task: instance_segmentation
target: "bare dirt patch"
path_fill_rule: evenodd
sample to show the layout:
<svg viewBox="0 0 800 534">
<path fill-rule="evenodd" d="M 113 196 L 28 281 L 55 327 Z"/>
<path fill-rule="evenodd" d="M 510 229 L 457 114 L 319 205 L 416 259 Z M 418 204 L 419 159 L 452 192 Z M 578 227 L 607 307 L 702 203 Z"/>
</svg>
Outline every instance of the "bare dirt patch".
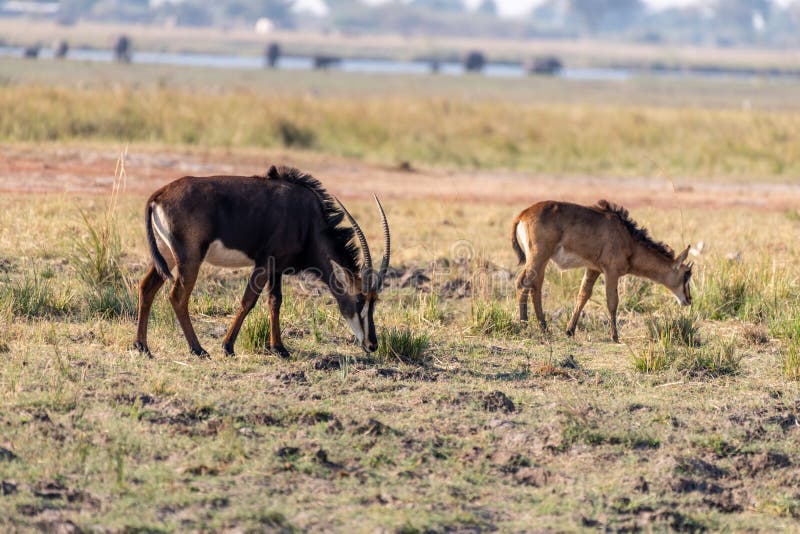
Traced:
<svg viewBox="0 0 800 534">
<path fill-rule="evenodd" d="M 418 170 L 412 174 L 395 167 L 382 167 L 329 156 L 280 152 L 171 150 L 130 149 L 126 159 L 127 179 L 126 192 L 144 195 L 181 176 L 190 175 L 242 174 L 247 175 L 263 173 L 274 163 L 297 166 L 314 174 L 339 195 L 346 198 L 368 198 L 373 191 L 388 199 L 433 199 L 444 201 L 519 204 L 536 199 L 553 198 L 590 203 L 606 196 L 628 206 L 672 207 L 676 206 L 717 208 L 743 206 L 759 209 L 786 210 L 800 205 L 800 185 L 760 183 L 709 183 L 679 180 L 675 187 L 667 180 L 659 178 L 623 179 L 610 177 L 556 176 L 505 171 L 470 171 Z M 112 184 L 118 151 L 102 148 L 51 146 L 0 146 L 0 192 L 107 194 Z M 369 189 L 363 186 L 368 179 Z"/>
</svg>

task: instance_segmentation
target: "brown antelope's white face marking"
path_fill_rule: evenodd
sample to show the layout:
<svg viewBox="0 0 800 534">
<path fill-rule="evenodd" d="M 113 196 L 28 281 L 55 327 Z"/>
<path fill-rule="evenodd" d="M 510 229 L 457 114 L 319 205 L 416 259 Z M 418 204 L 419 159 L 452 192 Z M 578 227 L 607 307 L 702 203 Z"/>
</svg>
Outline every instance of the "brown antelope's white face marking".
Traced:
<svg viewBox="0 0 800 534">
<path fill-rule="evenodd" d="M 335 262 L 331 261 L 334 275 L 338 284 L 338 290 L 342 292 L 335 295 L 342 315 L 360 345 L 365 351 L 370 352 L 377 350 L 377 338 L 373 318 L 375 304 L 377 300 L 374 292 L 364 294 L 361 290 L 361 280 L 353 276 Z"/>
<path fill-rule="evenodd" d="M 210 245 L 204 260 L 211 264 L 220 267 L 236 268 L 241 267 L 251 267 L 255 265 L 254 261 L 241 251 L 225 247 L 220 239 L 216 239 Z"/>
</svg>

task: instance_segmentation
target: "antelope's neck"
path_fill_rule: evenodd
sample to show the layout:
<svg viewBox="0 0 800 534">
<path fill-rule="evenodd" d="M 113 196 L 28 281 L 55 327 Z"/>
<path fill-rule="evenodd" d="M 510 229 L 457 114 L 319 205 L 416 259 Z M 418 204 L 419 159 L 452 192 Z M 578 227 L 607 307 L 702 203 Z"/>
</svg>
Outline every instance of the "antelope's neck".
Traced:
<svg viewBox="0 0 800 534">
<path fill-rule="evenodd" d="M 671 271 L 673 262 L 663 257 L 659 254 L 642 246 L 638 246 L 631 260 L 631 269 L 630 274 L 646 278 L 663 285 L 668 285 L 668 277 Z"/>
</svg>

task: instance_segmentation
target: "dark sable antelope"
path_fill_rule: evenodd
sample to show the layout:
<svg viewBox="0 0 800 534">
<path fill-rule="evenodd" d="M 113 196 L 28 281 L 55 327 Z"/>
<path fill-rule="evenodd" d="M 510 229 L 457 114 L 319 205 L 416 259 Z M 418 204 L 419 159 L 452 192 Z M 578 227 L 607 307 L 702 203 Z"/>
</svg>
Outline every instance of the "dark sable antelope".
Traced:
<svg viewBox="0 0 800 534">
<path fill-rule="evenodd" d="M 386 249 L 379 270 L 374 272 L 369 247 L 361 228 L 342 204 L 328 194 L 317 180 L 295 169 L 272 166 L 266 176 L 183 177 L 159 189 L 148 199 L 145 218 L 148 242 L 153 264 L 140 283 L 138 325 L 135 347 L 148 355 L 147 326 L 153 299 L 167 278 L 174 282 L 169 298 L 193 354 L 207 357 L 193 329 L 188 310 L 189 299 L 202 261 L 224 267 L 253 267 L 238 313 L 224 339 L 223 348 L 226 354 L 233 355 L 235 341 L 243 322 L 256 303 L 263 289 L 269 296 L 271 350 L 283 356 L 289 356 L 281 341 L 279 314 L 282 298 L 281 275 L 305 270 L 316 274 L 329 286 L 341 313 L 364 350 L 371 352 L 378 348 L 374 320 L 374 308 L 389 265 L 390 237 L 388 223 L 380 201 L 375 197 L 381 215 Z M 353 228 L 339 226 L 345 216 Z M 364 260 L 359 262 L 359 250 Z"/>
<path fill-rule="evenodd" d="M 522 212 L 514 221 L 512 229 L 512 246 L 525 267 L 517 278 L 519 312 L 521 321 L 528 321 L 527 300 L 531 295 L 535 312 L 542 329 L 547 329 L 542 306 L 542 288 L 547 262 L 552 259 L 561 270 L 580 268 L 586 268 L 575 309 L 567 328 L 567 335 L 573 335 L 582 309 L 591 296 L 594 284 L 601 273 L 605 276 L 607 305 L 609 310 L 612 340 L 618 342 L 616 319 L 618 300 L 618 282 L 621 277 L 630 274 L 648 279 L 666 286 L 682 305 L 691 305 L 690 283 L 692 264 L 684 264 L 689 252 L 689 246 L 677 258 L 671 248 L 650 238 L 647 231 L 630 218 L 627 210 L 601 199 L 596 206 L 587 207 L 564 202 L 548 201 L 537 203 Z"/>
</svg>

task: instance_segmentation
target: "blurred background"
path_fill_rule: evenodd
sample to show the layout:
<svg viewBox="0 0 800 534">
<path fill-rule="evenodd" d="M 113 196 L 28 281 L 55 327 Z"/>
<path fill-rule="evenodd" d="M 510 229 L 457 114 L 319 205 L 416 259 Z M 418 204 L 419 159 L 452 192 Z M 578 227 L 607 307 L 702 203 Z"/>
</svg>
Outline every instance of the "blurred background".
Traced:
<svg viewBox="0 0 800 534">
<path fill-rule="evenodd" d="M 458 74 L 467 70 L 500 76 L 517 76 L 530 73 L 582 77 L 625 77 L 641 72 L 797 74 L 797 55 L 783 55 L 799 45 L 800 0 L 229 0 L 64 0 L 60 1 L 0 0 L 0 54 L 7 56 L 48 57 L 101 61 L 113 60 L 239 68 L 338 68 L 347 70 Z M 766 48 L 775 54 L 753 53 Z"/>
</svg>

